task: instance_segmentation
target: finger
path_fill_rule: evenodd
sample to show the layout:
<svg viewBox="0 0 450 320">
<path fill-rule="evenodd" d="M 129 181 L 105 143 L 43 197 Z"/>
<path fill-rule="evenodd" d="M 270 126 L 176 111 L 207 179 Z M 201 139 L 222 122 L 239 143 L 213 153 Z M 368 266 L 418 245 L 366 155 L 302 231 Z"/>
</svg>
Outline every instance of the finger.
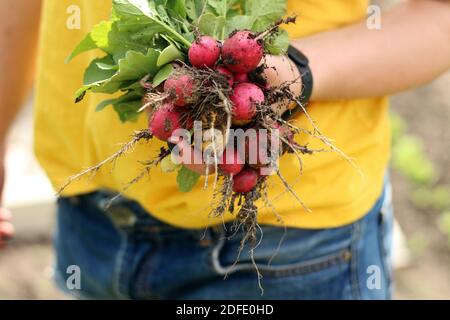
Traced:
<svg viewBox="0 0 450 320">
<path fill-rule="evenodd" d="M 8 209 L 0 207 L 0 221 L 11 221 L 12 219 L 12 215 L 11 213 Z"/>
<path fill-rule="evenodd" d="M 14 234 L 14 228 L 12 224 L 8 222 L 0 222 L 0 239 L 4 239 L 3 240 L 12 238 Z"/>
</svg>

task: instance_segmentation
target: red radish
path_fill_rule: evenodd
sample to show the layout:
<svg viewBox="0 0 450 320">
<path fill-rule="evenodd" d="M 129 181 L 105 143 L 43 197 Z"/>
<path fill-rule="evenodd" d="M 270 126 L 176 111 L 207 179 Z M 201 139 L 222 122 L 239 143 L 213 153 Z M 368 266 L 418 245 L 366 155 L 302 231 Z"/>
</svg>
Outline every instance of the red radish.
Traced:
<svg viewBox="0 0 450 320">
<path fill-rule="evenodd" d="M 219 45 L 217 41 L 211 37 L 207 36 L 201 36 L 193 43 L 188 52 L 189 62 L 195 67 L 200 69 L 207 68 L 212 68 L 216 63 L 219 58 L 220 54 L 220 49 Z"/>
<path fill-rule="evenodd" d="M 164 86 L 164 90 L 166 93 L 173 94 L 175 98 L 173 102 L 175 106 L 183 107 L 190 103 L 194 103 L 194 92 L 195 82 L 192 76 L 186 74 L 184 75 L 175 75 L 168 78 L 165 82 Z"/>
<path fill-rule="evenodd" d="M 219 167 L 222 171 L 226 173 L 235 175 L 242 171 L 242 170 L 244 166 L 244 162 L 241 157 L 241 156 L 237 150 L 231 150 L 225 149 L 222 155 L 222 158 Z"/>
<path fill-rule="evenodd" d="M 153 136 L 163 141 L 167 141 L 175 130 L 182 128 L 181 123 L 182 113 L 171 104 L 167 103 L 157 109 L 151 118 L 149 124 L 149 129 Z"/>
<path fill-rule="evenodd" d="M 218 66 L 214 69 L 219 73 L 222 74 L 227 80 L 230 87 L 233 87 L 234 83 L 234 78 L 233 73 L 223 66 Z"/>
<path fill-rule="evenodd" d="M 247 73 L 239 73 L 234 76 L 234 83 L 237 84 L 241 83 L 250 82 L 249 78 Z"/>
<path fill-rule="evenodd" d="M 257 40 L 252 32 L 245 30 L 235 33 L 225 41 L 222 47 L 222 60 L 227 68 L 235 73 L 246 73 L 255 69 L 259 64 L 262 59 L 264 51 L 261 42 Z"/>
<path fill-rule="evenodd" d="M 256 105 L 259 103 L 263 103 L 265 98 L 262 90 L 257 86 L 253 84 L 249 83 L 241 83 L 236 86 L 230 99 L 233 104 L 233 123 L 236 125 L 243 125 L 249 123 L 256 114 Z"/>
<path fill-rule="evenodd" d="M 243 170 L 240 173 L 233 177 L 233 191 L 237 193 L 247 193 L 253 190 L 257 184 L 258 178 L 258 173 L 255 169 L 247 168 Z"/>
</svg>

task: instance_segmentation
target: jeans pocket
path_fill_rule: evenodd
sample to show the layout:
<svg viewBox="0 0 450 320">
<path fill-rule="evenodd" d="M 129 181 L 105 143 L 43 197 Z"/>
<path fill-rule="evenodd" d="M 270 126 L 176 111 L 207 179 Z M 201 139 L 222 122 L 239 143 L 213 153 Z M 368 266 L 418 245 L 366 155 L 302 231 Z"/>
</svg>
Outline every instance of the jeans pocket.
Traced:
<svg viewBox="0 0 450 320">
<path fill-rule="evenodd" d="M 255 251 L 254 257 L 261 277 L 259 281 L 256 268 L 252 261 L 246 257 L 236 264 L 228 256 L 227 249 L 223 244 L 219 243 L 212 252 L 212 259 L 215 273 L 224 276 L 229 275 L 228 280 L 220 282 L 221 290 L 234 299 L 265 299 L 300 300 L 351 299 L 351 277 L 350 272 L 352 255 L 349 246 L 328 247 L 325 243 L 319 244 L 310 255 L 292 253 L 290 245 L 283 249 L 283 244 L 277 257 L 271 264 L 269 259 L 273 252 L 267 255 L 267 250 L 258 251 L 259 247 Z M 222 292 L 217 297 L 222 298 Z M 232 245 L 232 250 L 237 249 Z M 298 246 L 302 245 L 301 240 Z"/>
<path fill-rule="evenodd" d="M 239 251 L 239 242 L 231 242 L 219 241 L 212 252 L 212 259 L 215 272 L 224 275 L 240 272 L 255 272 L 257 267 L 260 273 L 266 277 L 287 277 L 307 274 L 321 271 L 338 265 L 349 264 L 352 255 L 350 250 L 351 236 L 351 228 L 347 227 L 325 230 L 310 230 L 290 229 L 287 233 L 284 242 L 279 242 L 276 235 L 282 229 L 274 227 L 265 227 L 269 231 L 260 244 L 253 252 L 253 258 L 247 251 L 243 250 L 240 259 L 236 263 L 236 254 L 233 259 L 233 252 Z"/>
</svg>

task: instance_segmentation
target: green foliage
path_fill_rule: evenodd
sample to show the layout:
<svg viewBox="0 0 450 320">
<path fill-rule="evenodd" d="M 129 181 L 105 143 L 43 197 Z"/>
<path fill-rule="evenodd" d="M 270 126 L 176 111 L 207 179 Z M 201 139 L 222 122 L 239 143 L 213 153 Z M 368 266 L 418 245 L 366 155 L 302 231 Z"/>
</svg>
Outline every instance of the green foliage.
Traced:
<svg viewBox="0 0 450 320">
<path fill-rule="evenodd" d="M 439 219 L 438 224 L 439 227 L 442 232 L 447 235 L 448 239 L 448 245 L 450 248 L 450 211 L 447 211 L 443 213 Z"/>
<path fill-rule="evenodd" d="M 393 149 L 393 162 L 394 168 L 398 170 L 414 183 L 418 185 L 431 185 L 436 179 L 436 170 L 433 164 L 425 155 L 422 140 L 412 135 L 403 135 L 395 142 Z"/>
<path fill-rule="evenodd" d="M 123 122 L 132 121 L 136 121 L 138 117 L 138 111 L 141 107 L 142 92 L 131 90 L 116 99 L 110 99 L 102 101 L 97 107 L 95 111 L 100 111 L 110 105 L 113 106 L 114 110 L 118 113 L 119 119 Z"/>
<path fill-rule="evenodd" d="M 265 43 L 265 48 L 268 53 L 274 55 L 280 55 L 286 53 L 287 49 L 289 45 L 289 38 L 288 33 L 284 30 L 280 30 L 275 37 L 271 37 L 266 40 Z"/>
<path fill-rule="evenodd" d="M 206 13 L 201 16 L 198 21 L 198 27 L 201 34 L 208 35 L 217 39 L 223 39 L 225 34 L 225 25 L 226 21 L 224 16 L 216 16 L 211 13 Z"/>
<path fill-rule="evenodd" d="M 417 207 L 422 208 L 432 208 L 439 211 L 445 210 L 450 208 L 450 187 L 441 185 L 434 188 L 425 187 L 421 187 L 415 190 L 412 197 L 413 202 Z"/>
<path fill-rule="evenodd" d="M 110 106 L 114 108 L 122 122 L 137 121 L 144 91 L 140 84 L 140 80 L 147 75 L 154 86 L 158 86 L 166 80 L 173 72 L 172 62 L 176 60 L 184 60 L 194 37 L 194 27 L 198 27 L 200 33 L 212 36 L 221 41 L 234 29 L 249 29 L 255 31 L 262 31 L 284 15 L 286 0 L 168 0 L 113 0 L 111 20 L 98 23 L 78 45 L 67 59 L 68 62 L 80 54 L 95 49 L 100 49 L 105 55 L 91 61 L 84 74 L 83 85 L 75 94 L 75 102 L 81 101 L 88 91 L 109 94 L 122 93 L 118 97 L 102 101 L 95 110 L 100 111 Z M 170 171 L 178 170 L 177 182 L 182 192 L 189 192 L 197 183 L 201 176 L 186 168 L 172 165 L 166 158 L 163 164 L 164 170 Z M 287 49 L 288 43 L 287 32 L 281 31 L 266 41 L 267 51 L 272 54 L 281 54 Z"/>
<path fill-rule="evenodd" d="M 418 256 L 425 252 L 429 245 L 429 241 L 427 237 L 427 236 L 420 232 L 417 232 L 411 236 L 408 240 L 408 246 L 411 250 L 413 255 Z"/>
<path fill-rule="evenodd" d="M 424 152 L 423 141 L 420 137 L 414 136 L 406 133 L 407 127 L 402 118 L 397 115 L 393 114 L 391 118 L 393 149 L 392 159 L 394 168 L 403 174 L 408 180 L 414 184 L 415 190 L 410 198 L 416 207 L 423 209 L 432 209 L 438 211 L 443 212 L 438 220 L 438 226 L 441 231 L 448 236 L 450 247 L 450 186 L 444 185 L 434 185 L 437 179 L 437 171 L 434 165 Z M 411 240 L 410 246 L 417 251 L 423 251 L 426 247 L 426 241 L 422 235 Z"/>
<path fill-rule="evenodd" d="M 160 69 L 153 79 L 153 86 L 157 87 L 158 86 L 164 82 L 174 71 L 174 69 L 172 65 L 170 64 L 168 64 L 166 65 Z"/>
<path fill-rule="evenodd" d="M 395 147 L 395 144 L 396 146 L 398 140 L 405 134 L 406 130 L 406 124 L 404 120 L 398 115 L 394 113 L 391 113 L 390 118 L 392 137 L 393 146 Z"/>
<path fill-rule="evenodd" d="M 201 176 L 201 175 L 185 167 L 183 167 L 178 171 L 177 181 L 179 189 L 182 192 L 188 192 L 192 190 L 198 182 Z"/>
<path fill-rule="evenodd" d="M 286 0 L 266 0 L 260 1 L 222 0 L 113 0 L 111 20 L 98 23 L 78 45 L 67 59 L 68 62 L 84 52 L 95 49 L 101 49 L 106 55 L 93 60 L 85 71 L 83 85 L 75 94 L 75 102 L 81 101 L 88 91 L 111 94 L 121 91 L 126 93 L 120 98 L 104 100 L 97 108 L 99 111 L 112 104 L 122 121 L 133 121 L 139 116 L 136 112 L 139 99 L 129 98 L 144 93 L 139 87 L 139 80 L 149 74 L 152 82 L 157 85 L 163 82 L 172 71 L 166 66 L 177 59 L 184 60 L 188 49 L 194 39 L 194 26 L 198 26 L 200 32 L 222 40 L 234 29 L 248 29 L 259 31 L 266 28 L 284 15 Z M 282 54 L 286 49 L 288 44 L 287 33 L 281 32 L 267 41 L 268 51 L 273 54 Z"/>
<path fill-rule="evenodd" d="M 243 4 L 241 8 L 241 15 L 235 15 L 228 19 L 226 23 L 226 36 L 235 30 L 246 29 L 258 32 L 263 31 L 276 21 L 280 19 L 285 14 L 286 6 L 286 0 L 247 0 L 242 2 Z M 278 50 L 283 51 L 282 46 Z"/>
<path fill-rule="evenodd" d="M 173 61 L 178 60 L 184 60 L 184 54 L 173 44 L 171 44 L 165 48 L 161 53 L 158 58 L 156 63 L 157 67 L 161 67 Z"/>
</svg>

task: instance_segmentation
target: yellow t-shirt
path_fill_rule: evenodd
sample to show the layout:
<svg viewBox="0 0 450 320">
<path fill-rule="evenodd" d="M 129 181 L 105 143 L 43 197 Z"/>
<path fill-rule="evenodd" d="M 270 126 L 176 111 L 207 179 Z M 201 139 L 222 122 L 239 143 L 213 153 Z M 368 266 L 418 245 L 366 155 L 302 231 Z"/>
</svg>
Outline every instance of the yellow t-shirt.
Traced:
<svg viewBox="0 0 450 320">
<path fill-rule="evenodd" d="M 75 105 L 73 101 L 74 93 L 81 84 L 83 72 L 90 60 L 101 52 L 85 53 L 66 65 L 65 59 L 76 45 L 95 24 L 109 17 L 111 0 L 46 0 L 44 5 L 38 71 L 35 117 L 35 149 L 38 159 L 57 189 L 68 177 L 104 159 L 116 151 L 119 145 L 129 140 L 133 131 L 145 128 L 147 124 L 144 115 L 135 123 L 122 124 L 112 108 L 95 113 L 95 106 L 107 96 L 96 94 L 88 94 L 82 103 Z M 280 164 L 282 173 L 312 212 L 308 213 L 301 206 L 284 188 L 276 176 L 271 178 L 270 199 L 287 226 L 307 228 L 328 228 L 348 224 L 363 216 L 372 206 L 381 192 L 390 150 L 390 133 L 388 121 L 388 107 L 386 98 L 310 103 L 309 112 L 325 135 L 334 140 L 336 146 L 353 159 L 364 175 L 335 153 L 327 152 L 304 157 L 303 175 L 299 175 L 300 167 L 294 155 L 284 155 Z M 203 190 L 203 181 L 190 193 L 178 192 L 175 174 L 166 174 L 156 167 L 148 178 L 124 192 L 125 196 L 137 201 L 154 216 L 170 224 L 186 228 L 196 228 L 223 222 L 220 218 L 215 220 L 208 217 L 212 197 L 210 190 Z M 288 7 L 289 13 L 299 13 L 300 18 L 297 24 L 288 28 L 292 39 L 335 28 L 364 19 L 368 0 L 291 0 Z M 140 172 L 141 168 L 137 161 L 154 157 L 163 143 L 156 141 L 139 145 L 134 152 L 120 159 L 113 170 L 104 167 L 93 179 L 85 179 L 74 183 L 64 192 L 66 196 L 89 192 L 100 189 L 121 190 L 123 186 Z M 81 18 L 80 29 L 67 28 L 67 21 L 73 12 L 67 9 L 73 5 L 79 6 Z M 271 209 L 261 209 L 259 219 L 260 223 L 279 225 Z M 312 138 L 300 137 L 302 143 L 308 142 L 313 149 L 322 146 Z M 298 119 L 300 125 L 310 127 L 304 116 Z M 233 219 L 232 215 L 226 215 L 225 220 Z"/>
</svg>

